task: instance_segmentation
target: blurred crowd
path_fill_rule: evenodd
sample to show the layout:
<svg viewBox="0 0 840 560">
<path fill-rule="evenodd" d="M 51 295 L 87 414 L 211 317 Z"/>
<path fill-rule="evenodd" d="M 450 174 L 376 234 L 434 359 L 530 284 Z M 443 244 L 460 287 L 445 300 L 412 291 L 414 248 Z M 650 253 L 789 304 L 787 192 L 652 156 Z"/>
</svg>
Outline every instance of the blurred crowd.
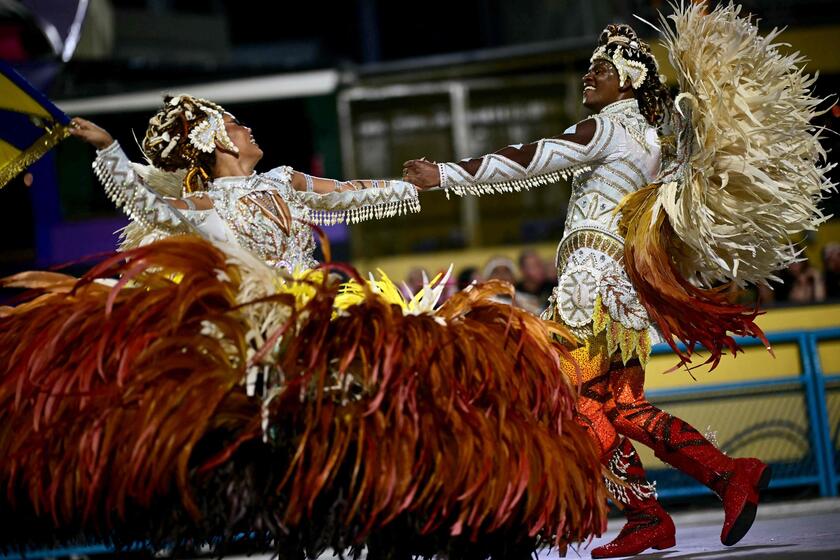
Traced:
<svg viewBox="0 0 840 560">
<path fill-rule="evenodd" d="M 498 299 L 515 305 L 536 314 L 541 313 L 547 305 L 549 297 L 556 282 L 556 273 L 553 263 L 543 258 L 535 250 L 527 249 L 520 253 L 516 262 L 507 257 L 497 256 L 490 259 L 481 267 L 469 266 L 458 271 L 454 278 L 450 278 L 448 290 L 444 291 L 445 296 L 464 289 L 472 283 L 490 280 L 502 280 L 515 286 L 515 296 L 512 300 L 502 297 Z M 405 281 L 405 289 L 415 295 L 423 286 L 423 276 L 427 272 L 420 267 L 410 270 Z"/>
<path fill-rule="evenodd" d="M 828 242 L 821 251 L 821 269 L 806 259 L 792 265 L 778 274 L 782 282 L 772 284 L 772 289 L 763 285 L 757 289 L 757 294 L 763 306 L 769 306 L 784 304 L 806 304 L 817 303 L 829 300 L 840 301 L 840 242 Z"/>
<path fill-rule="evenodd" d="M 556 273 L 553 263 L 541 257 L 535 250 L 528 249 L 521 252 L 516 262 L 507 257 L 499 256 L 491 258 L 481 267 L 469 266 L 458 271 L 455 277 L 449 279 L 449 284 L 443 295 L 443 299 L 475 282 L 481 282 L 494 279 L 506 281 L 516 287 L 514 300 L 498 298 L 536 314 L 541 313 L 546 307 L 556 281 Z M 754 303 L 758 297 L 763 307 L 782 305 L 810 304 L 828 301 L 840 301 L 840 242 L 829 242 L 822 248 L 820 268 L 805 259 L 778 273 L 781 282 L 773 282 L 770 287 L 762 286 L 739 295 L 742 303 Z M 410 270 L 404 284 L 406 295 L 416 294 L 423 286 L 424 268 L 415 268 Z M 427 276 L 431 281 L 434 274 Z"/>
</svg>

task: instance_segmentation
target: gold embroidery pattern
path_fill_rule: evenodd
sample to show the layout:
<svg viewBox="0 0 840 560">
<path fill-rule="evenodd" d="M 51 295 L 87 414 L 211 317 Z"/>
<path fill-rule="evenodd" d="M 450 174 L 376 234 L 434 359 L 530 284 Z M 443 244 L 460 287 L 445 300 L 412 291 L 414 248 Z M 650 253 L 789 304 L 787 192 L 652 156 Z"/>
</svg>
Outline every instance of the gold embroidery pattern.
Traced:
<svg viewBox="0 0 840 560">
<path fill-rule="evenodd" d="M 623 244 L 619 239 L 608 234 L 600 231 L 589 229 L 582 229 L 574 232 L 561 241 L 558 247 L 555 264 L 557 268 L 558 276 L 562 275 L 563 270 L 571 255 L 577 250 L 583 248 L 589 248 L 602 252 L 620 264 L 623 262 Z"/>
</svg>

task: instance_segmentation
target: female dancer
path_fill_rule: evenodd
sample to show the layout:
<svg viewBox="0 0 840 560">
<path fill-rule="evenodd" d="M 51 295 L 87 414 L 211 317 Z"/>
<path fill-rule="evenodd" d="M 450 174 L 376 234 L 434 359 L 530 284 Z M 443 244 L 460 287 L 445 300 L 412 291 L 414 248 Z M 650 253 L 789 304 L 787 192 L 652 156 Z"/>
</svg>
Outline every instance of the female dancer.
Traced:
<svg viewBox="0 0 840 560">
<path fill-rule="evenodd" d="M 165 98 L 163 107 L 150 121 L 143 143 L 143 149 L 151 167 L 132 166 L 120 147 L 106 131 L 84 119 L 76 118 L 71 121 L 70 133 L 94 145 L 98 150 L 94 168 L 111 199 L 130 216 L 133 224 L 127 231 L 125 249 L 172 233 L 199 230 L 214 240 L 238 243 L 272 265 L 292 270 L 297 267 L 309 268 L 315 264 L 311 256 L 314 246 L 311 229 L 306 222 L 330 223 L 386 217 L 420 210 L 415 187 L 400 181 L 339 181 L 314 177 L 281 166 L 259 175 L 253 171 L 263 154 L 249 128 L 215 103 L 186 95 Z M 169 196 L 162 197 L 155 186 Z"/>
</svg>

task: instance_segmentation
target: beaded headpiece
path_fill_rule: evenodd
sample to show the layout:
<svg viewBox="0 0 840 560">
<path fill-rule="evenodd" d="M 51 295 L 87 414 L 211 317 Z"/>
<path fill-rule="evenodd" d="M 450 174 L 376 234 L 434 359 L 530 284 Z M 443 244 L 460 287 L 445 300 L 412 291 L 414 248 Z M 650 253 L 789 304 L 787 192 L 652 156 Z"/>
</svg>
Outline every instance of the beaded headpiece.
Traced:
<svg viewBox="0 0 840 560">
<path fill-rule="evenodd" d="M 610 62 L 617 70 L 619 77 L 619 83 L 622 87 L 629 82 L 639 103 L 639 109 L 649 124 L 659 127 L 663 125 L 672 113 L 673 105 L 670 92 L 665 82 L 665 77 L 659 73 L 659 67 L 649 45 L 640 40 L 633 29 L 625 24 L 613 24 L 606 27 L 599 38 L 598 45 L 589 61 L 604 60 Z"/>
<path fill-rule="evenodd" d="M 150 120 L 143 144 L 144 151 L 149 159 L 156 167 L 167 171 L 188 170 L 184 182 L 184 187 L 189 193 L 200 186 L 196 181 L 196 176 L 200 176 L 205 182 L 208 178 L 207 157 L 214 152 L 217 145 L 234 153 L 240 152 L 226 132 L 224 120 L 225 109 L 211 101 L 183 94 L 164 98 L 164 105 Z"/>
<path fill-rule="evenodd" d="M 218 105 L 211 106 L 206 100 L 195 98 L 196 104 L 205 114 L 205 119 L 200 121 L 189 133 L 190 144 L 201 151 L 209 153 L 215 149 L 217 143 L 229 150 L 238 153 L 238 149 L 232 142 L 226 132 L 223 116 L 225 111 Z M 172 99 L 169 105 L 177 105 L 180 101 L 180 96 Z"/>
<path fill-rule="evenodd" d="M 652 69 L 658 75 L 658 64 L 648 45 L 638 39 L 634 30 L 629 26 L 622 24 L 618 25 L 610 25 L 602 32 L 599 44 L 589 61 L 605 60 L 613 64 L 618 72 L 620 85 L 624 85 L 628 80 L 634 89 L 640 89 L 647 79 Z"/>
</svg>

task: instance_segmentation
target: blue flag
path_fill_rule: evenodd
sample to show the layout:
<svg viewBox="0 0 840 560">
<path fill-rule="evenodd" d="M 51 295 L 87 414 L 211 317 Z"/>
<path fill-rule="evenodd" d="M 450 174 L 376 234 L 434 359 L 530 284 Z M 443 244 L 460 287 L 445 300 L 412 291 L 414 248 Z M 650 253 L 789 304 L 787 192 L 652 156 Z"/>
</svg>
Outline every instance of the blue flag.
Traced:
<svg viewBox="0 0 840 560">
<path fill-rule="evenodd" d="M 36 161 L 61 141 L 69 135 L 68 126 L 70 119 L 40 92 L 33 87 L 11 67 L 0 61 L 0 188 L 6 185 L 9 181 Z"/>
</svg>

